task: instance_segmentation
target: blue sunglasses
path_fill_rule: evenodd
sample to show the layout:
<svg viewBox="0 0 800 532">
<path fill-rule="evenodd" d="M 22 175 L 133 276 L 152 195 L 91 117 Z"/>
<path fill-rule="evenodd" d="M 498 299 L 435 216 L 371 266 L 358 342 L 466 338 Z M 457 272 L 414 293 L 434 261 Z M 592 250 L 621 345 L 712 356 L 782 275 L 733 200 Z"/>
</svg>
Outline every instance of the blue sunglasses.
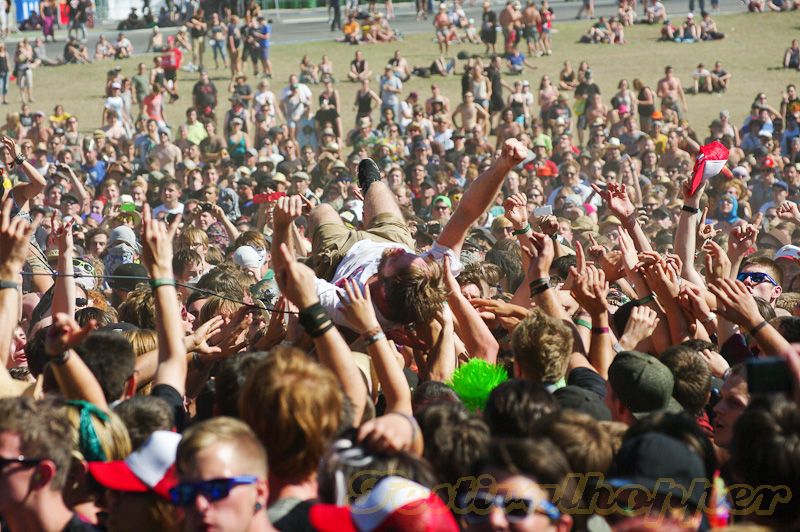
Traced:
<svg viewBox="0 0 800 532">
<path fill-rule="evenodd" d="M 743 282 L 747 279 L 750 279 L 757 284 L 768 282 L 774 286 L 778 286 L 778 283 L 772 277 L 765 273 L 761 272 L 740 272 L 737 276 L 737 280 Z"/>
<path fill-rule="evenodd" d="M 476 522 L 488 519 L 493 505 L 504 511 L 509 522 L 520 522 L 532 514 L 538 513 L 545 516 L 553 521 L 558 520 L 561 514 L 555 505 L 546 500 L 535 501 L 529 498 L 515 497 L 504 497 L 498 494 L 494 495 L 484 492 L 462 494 L 457 499 L 458 507 L 468 521 Z"/>
<path fill-rule="evenodd" d="M 214 502 L 226 498 L 234 487 L 241 485 L 251 485 L 257 483 L 259 478 L 255 476 L 237 476 L 230 478 L 220 478 L 189 483 L 181 483 L 169 490 L 170 496 L 173 503 L 178 506 L 188 506 L 193 504 L 199 494 L 210 502 Z"/>
</svg>

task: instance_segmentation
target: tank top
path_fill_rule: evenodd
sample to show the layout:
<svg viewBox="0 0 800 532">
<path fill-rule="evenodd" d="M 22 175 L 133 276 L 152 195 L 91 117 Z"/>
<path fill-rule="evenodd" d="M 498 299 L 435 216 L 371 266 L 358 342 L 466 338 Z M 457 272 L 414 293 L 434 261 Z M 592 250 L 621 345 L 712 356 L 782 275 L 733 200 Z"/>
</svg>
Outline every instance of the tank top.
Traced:
<svg viewBox="0 0 800 532">
<path fill-rule="evenodd" d="M 367 116 L 371 114 L 372 108 L 372 100 L 371 96 L 367 93 L 362 94 L 360 91 L 357 95 L 357 114 L 359 117 L 363 116 Z"/>
<path fill-rule="evenodd" d="M 654 104 L 639 104 L 638 109 L 639 115 L 649 117 L 651 116 L 655 109 Z M 639 92 L 637 98 L 640 101 L 646 98 L 646 88 L 643 87 Z"/>
<path fill-rule="evenodd" d="M 482 77 L 480 81 L 471 80 L 471 86 L 473 95 L 476 101 L 480 100 L 481 101 L 486 100 L 488 96 L 488 85 L 483 77 Z"/>
<path fill-rule="evenodd" d="M 335 107 L 337 107 L 338 103 L 336 98 L 336 94 L 335 92 L 326 97 L 324 94 L 320 94 L 318 97 L 319 104 L 321 105 L 323 100 L 327 99 L 330 104 Z"/>
<path fill-rule="evenodd" d="M 239 141 L 234 141 L 229 137 L 227 141 L 228 150 L 230 155 L 232 159 L 240 163 L 244 158 L 246 150 L 246 145 L 244 133 Z"/>
</svg>

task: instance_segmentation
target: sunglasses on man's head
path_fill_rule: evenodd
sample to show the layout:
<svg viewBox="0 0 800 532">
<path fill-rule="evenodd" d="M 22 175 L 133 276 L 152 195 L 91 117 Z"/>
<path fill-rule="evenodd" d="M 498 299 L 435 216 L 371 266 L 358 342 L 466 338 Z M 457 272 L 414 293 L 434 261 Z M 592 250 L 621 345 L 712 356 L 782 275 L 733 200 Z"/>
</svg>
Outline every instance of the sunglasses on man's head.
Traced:
<svg viewBox="0 0 800 532">
<path fill-rule="evenodd" d="M 498 507 L 504 511 L 509 522 L 520 522 L 532 514 L 537 513 L 547 516 L 550 520 L 557 520 L 561 514 L 555 505 L 543 499 L 537 503 L 533 499 L 518 497 L 504 497 L 500 495 L 493 495 L 483 492 L 465 494 L 458 497 L 457 501 L 459 508 L 464 514 L 468 521 L 482 521 L 489 518 L 492 506 Z"/>
<path fill-rule="evenodd" d="M 169 490 L 171 499 L 174 504 L 178 506 L 188 506 L 194 503 L 198 495 L 203 495 L 204 498 L 210 502 L 214 502 L 226 498 L 234 487 L 241 485 L 252 485 L 259 481 L 258 477 L 245 475 L 228 478 L 221 478 L 189 483 L 181 483 Z"/>
<path fill-rule="evenodd" d="M 778 283 L 769 275 L 765 273 L 761 272 L 742 272 L 737 275 L 737 280 L 744 282 L 747 279 L 751 279 L 754 283 L 759 284 L 764 282 L 768 282 L 774 286 L 778 286 Z"/>
</svg>

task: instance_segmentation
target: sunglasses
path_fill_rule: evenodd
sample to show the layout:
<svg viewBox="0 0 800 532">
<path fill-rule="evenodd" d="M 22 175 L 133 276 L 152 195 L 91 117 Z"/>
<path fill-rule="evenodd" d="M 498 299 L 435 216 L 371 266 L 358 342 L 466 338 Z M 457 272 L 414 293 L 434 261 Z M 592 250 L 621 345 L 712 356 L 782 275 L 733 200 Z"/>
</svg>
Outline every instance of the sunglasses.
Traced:
<svg viewBox="0 0 800 532">
<path fill-rule="evenodd" d="M 20 455 L 16 457 L 12 458 L 8 458 L 0 457 L 0 471 L 3 471 L 8 465 L 15 464 L 21 464 L 27 466 L 32 466 L 37 464 L 41 462 L 41 459 L 31 459 Z"/>
<path fill-rule="evenodd" d="M 242 485 L 251 485 L 256 483 L 259 479 L 255 476 L 237 476 L 229 478 L 221 478 L 190 483 L 181 483 L 169 490 L 170 496 L 172 501 L 175 505 L 184 507 L 193 504 L 199 494 L 210 502 L 215 502 L 226 498 L 234 487 Z"/>
<path fill-rule="evenodd" d="M 492 506 L 503 509 L 509 522 L 518 522 L 522 521 L 532 514 L 537 513 L 544 515 L 551 520 L 557 520 L 561 515 L 556 506 L 546 500 L 542 500 L 537 503 L 532 499 L 519 497 L 504 497 L 500 495 L 492 495 L 482 492 L 471 494 L 465 494 L 458 497 L 457 501 L 459 508 L 464 514 L 468 521 L 482 521 L 489 518 Z"/>
<path fill-rule="evenodd" d="M 737 280 L 744 282 L 745 280 L 750 279 L 755 283 L 758 284 L 765 282 L 768 282 L 774 286 L 778 286 L 778 283 L 769 275 L 765 273 L 761 272 L 742 272 L 737 275 Z"/>
</svg>

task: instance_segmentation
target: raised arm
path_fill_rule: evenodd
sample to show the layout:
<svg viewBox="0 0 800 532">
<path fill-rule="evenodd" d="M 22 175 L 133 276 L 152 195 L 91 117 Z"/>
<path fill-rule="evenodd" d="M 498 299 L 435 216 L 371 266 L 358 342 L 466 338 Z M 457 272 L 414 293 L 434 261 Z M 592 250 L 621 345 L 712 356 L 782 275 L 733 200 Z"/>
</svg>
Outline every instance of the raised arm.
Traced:
<svg viewBox="0 0 800 532">
<path fill-rule="evenodd" d="M 23 172 L 28 177 L 28 183 L 20 183 L 14 187 L 14 198 L 17 205 L 21 206 L 27 201 L 31 199 L 43 191 L 47 183 L 44 177 L 38 172 L 34 166 L 20 155 L 15 141 L 9 137 L 3 135 L 2 140 L 5 162 L 7 168 L 11 168 L 16 165 L 20 166 Z"/>
<path fill-rule="evenodd" d="M 342 311 L 354 328 L 365 340 L 367 353 L 371 358 L 386 401 L 386 412 L 400 412 L 408 415 L 412 413 L 411 395 L 409 387 L 401 367 L 396 358 L 396 352 L 386 337 L 377 321 L 369 290 L 363 290 L 350 281 L 346 281 L 345 288 L 348 298 L 342 302 Z"/>
<path fill-rule="evenodd" d="M 609 182 L 605 191 L 593 183 L 592 187 L 597 194 L 601 197 L 612 212 L 620 219 L 632 238 L 635 247 L 639 252 L 648 251 L 652 251 L 650 240 L 644 232 L 637 219 L 634 205 L 629 196 L 626 185 Z"/>
<path fill-rule="evenodd" d="M 353 406 L 353 418 L 356 422 L 360 421 L 365 407 L 367 395 L 366 387 L 348 346 L 331 319 L 321 306 L 315 288 L 315 274 L 310 268 L 296 261 L 284 242 L 278 251 L 280 255 L 280 266 L 275 266 L 277 284 L 283 295 L 300 309 L 300 322 L 314 342 L 320 363 L 334 373 Z"/>
<path fill-rule="evenodd" d="M 223 226 L 231 242 L 235 241 L 240 236 L 240 232 L 227 216 L 221 206 L 215 204 L 212 208 L 212 214 L 217 221 Z"/>
<path fill-rule="evenodd" d="M 65 313 L 70 319 L 74 318 L 76 307 L 75 303 L 76 293 L 73 259 L 75 254 L 72 231 L 73 221 L 63 223 L 54 216 L 52 220 L 54 235 L 58 244 L 58 253 L 57 276 L 55 281 L 51 314 Z"/>
<path fill-rule="evenodd" d="M 515 139 L 508 139 L 503 146 L 501 156 L 482 174 L 467 189 L 458 207 L 438 238 L 438 243 L 451 249 L 457 254 L 459 253 L 470 227 L 489 207 L 498 193 L 508 172 L 527 157 L 527 148 L 519 141 Z"/>
<path fill-rule="evenodd" d="M 161 222 L 152 218 L 149 206 L 145 205 L 143 213 L 142 232 L 142 260 L 150 276 L 155 298 L 156 320 L 159 359 L 158 366 L 153 381 L 154 385 L 165 384 L 175 389 L 181 396 L 185 395 L 186 377 L 188 373 L 186 351 L 178 301 L 171 261 L 173 253 L 172 242 L 166 226 Z"/>
<path fill-rule="evenodd" d="M 695 268 L 694 260 L 696 248 L 697 228 L 699 216 L 699 204 L 707 183 L 703 182 L 693 194 L 690 191 L 690 182 L 688 178 L 682 187 L 683 203 L 674 237 L 674 251 L 680 257 L 682 264 L 681 276 L 700 286 L 704 286 L 704 281 Z"/>
</svg>

